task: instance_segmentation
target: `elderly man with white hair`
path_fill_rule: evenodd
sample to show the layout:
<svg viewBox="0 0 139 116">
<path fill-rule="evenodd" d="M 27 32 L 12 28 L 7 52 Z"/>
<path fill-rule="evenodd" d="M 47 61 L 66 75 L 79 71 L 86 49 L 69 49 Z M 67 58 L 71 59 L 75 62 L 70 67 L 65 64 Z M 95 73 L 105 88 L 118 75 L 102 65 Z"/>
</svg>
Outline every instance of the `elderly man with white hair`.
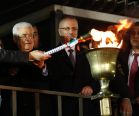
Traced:
<svg viewBox="0 0 139 116">
<path fill-rule="evenodd" d="M 14 86 L 28 87 L 33 88 L 41 88 L 41 82 L 45 80 L 42 79 L 44 79 L 42 73 L 43 69 L 46 64 L 45 65 L 44 60 L 50 58 L 50 56 L 48 55 L 44 55 L 43 52 L 35 50 L 36 51 L 32 51 L 34 47 L 34 39 L 33 28 L 31 24 L 27 22 L 20 22 L 16 24 L 13 27 L 12 34 L 13 32 L 13 39 L 16 45 L 17 45 L 17 49 L 21 55 L 20 51 L 21 52 L 24 52 L 21 54 L 25 54 L 28 55 L 29 53 L 31 58 L 32 56 L 32 59 L 30 59 L 32 62 L 17 64 L 12 64 L 11 68 L 10 66 L 8 73 L 7 71 L 9 77 L 14 80 L 10 80 L 13 82 Z M 18 111 L 18 115 L 29 115 L 33 116 L 35 107 L 34 100 L 34 94 L 28 93 L 18 93 L 17 98 Z M 37 53 L 35 57 L 34 55 L 34 52 Z M 30 54 L 31 52 L 33 54 Z M 6 112 L 3 114 L 4 115 Z"/>
</svg>

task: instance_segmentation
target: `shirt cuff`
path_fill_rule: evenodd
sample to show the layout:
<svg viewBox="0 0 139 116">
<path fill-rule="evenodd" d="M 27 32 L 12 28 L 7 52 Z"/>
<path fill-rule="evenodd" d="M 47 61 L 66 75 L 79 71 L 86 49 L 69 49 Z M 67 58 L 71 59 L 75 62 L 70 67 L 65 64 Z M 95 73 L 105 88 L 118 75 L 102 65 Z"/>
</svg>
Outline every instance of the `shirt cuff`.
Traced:
<svg viewBox="0 0 139 116">
<path fill-rule="evenodd" d="M 44 76 L 48 76 L 48 70 L 46 64 L 42 70 L 42 75 Z"/>
</svg>

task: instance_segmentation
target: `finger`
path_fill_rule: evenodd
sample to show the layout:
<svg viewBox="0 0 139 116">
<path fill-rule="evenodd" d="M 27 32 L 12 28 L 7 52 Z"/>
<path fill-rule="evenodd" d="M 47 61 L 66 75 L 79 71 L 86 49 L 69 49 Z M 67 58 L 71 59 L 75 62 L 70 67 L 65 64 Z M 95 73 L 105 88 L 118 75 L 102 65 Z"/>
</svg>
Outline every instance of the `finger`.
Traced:
<svg viewBox="0 0 139 116">
<path fill-rule="evenodd" d="M 82 95 L 86 95 L 86 90 L 84 88 L 81 92 Z"/>
</svg>

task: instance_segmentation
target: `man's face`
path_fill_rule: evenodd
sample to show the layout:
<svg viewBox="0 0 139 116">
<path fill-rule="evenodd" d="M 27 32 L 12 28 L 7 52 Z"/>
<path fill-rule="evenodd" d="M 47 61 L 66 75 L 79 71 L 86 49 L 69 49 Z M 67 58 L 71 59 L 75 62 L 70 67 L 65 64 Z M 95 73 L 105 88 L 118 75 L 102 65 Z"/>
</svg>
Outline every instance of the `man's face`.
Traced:
<svg viewBox="0 0 139 116">
<path fill-rule="evenodd" d="M 39 45 L 39 36 L 37 27 L 33 27 L 34 40 L 34 48 L 37 48 Z"/>
<path fill-rule="evenodd" d="M 19 32 L 20 31 L 19 37 L 19 41 L 18 46 L 20 50 L 24 52 L 28 52 L 32 50 L 34 46 L 33 30 L 31 27 L 28 27 L 24 28 L 20 28 Z"/>
<path fill-rule="evenodd" d="M 131 29 L 130 38 L 130 42 L 132 46 L 132 48 L 139 49 L 139 26 L 135 26 Z"/>
<path fill-rule="evenodd" d="M 59 34 L 62 38 L 64 40 L 61 40 L 65 43 L 69 42 L 71 39 L 76 38 L 77 38 L 78 32 L 78 24 L 76 20 L 74 19 L 66 19 L 62 21 L 61 21 L 59 25 Z"/>
</svg>

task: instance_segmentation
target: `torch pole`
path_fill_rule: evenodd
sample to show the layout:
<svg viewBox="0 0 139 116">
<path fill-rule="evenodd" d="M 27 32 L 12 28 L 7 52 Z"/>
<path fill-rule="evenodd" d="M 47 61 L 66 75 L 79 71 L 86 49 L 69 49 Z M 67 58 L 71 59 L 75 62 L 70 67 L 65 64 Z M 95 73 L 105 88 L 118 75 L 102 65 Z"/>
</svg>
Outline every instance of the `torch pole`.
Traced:
<svg viewBox="0 0 139 116">
<path fill-rule="evenodd" d="M 108 97 L 100 99 L 100 112 L 101 116 L 112 116 L 112 111 L 111 102 L 111 98 Z"/>
<path fill-rule="evenodd" d="M 109 84 L 110 80 L 105 79 L 101 79 L 103 80 L 100 80 L 101 89 L 100 92 L 102 92 L 104 96 L 104 98 L 103 96 L 101 100 L 100 98 L 100 112 L 101 116 L 112 116 L 112 111 L 111 102 L 111 98 L 109 96 L 113 95 L 112 94 L 109 90 Z"/>
</svg>

